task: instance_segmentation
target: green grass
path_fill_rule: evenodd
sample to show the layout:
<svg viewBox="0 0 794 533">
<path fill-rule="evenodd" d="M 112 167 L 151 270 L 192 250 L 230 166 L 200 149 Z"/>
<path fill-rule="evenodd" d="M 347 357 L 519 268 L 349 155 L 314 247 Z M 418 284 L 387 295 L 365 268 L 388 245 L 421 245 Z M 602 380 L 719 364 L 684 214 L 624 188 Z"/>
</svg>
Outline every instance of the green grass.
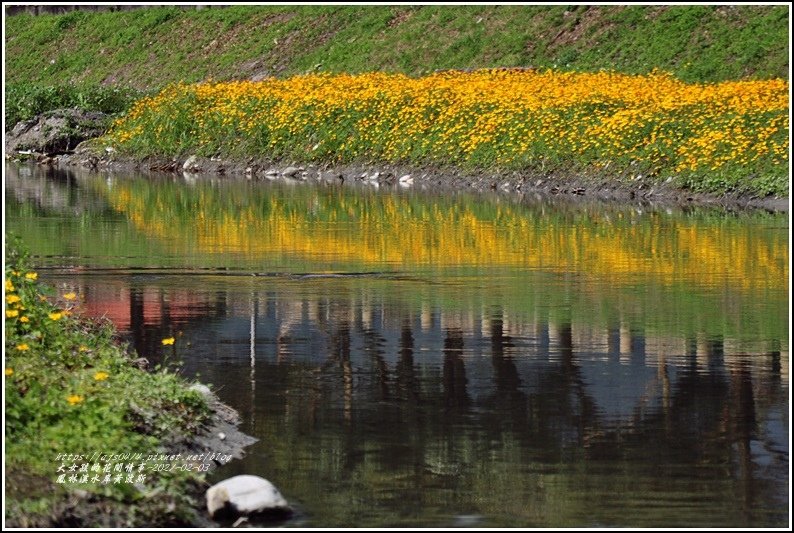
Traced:
<svg viewBox="0 0 794 533">
<path fill-rule="evenodd" d="M 200 479 L 197 473 L 155 473 L 147 466 L 139 483 L 106 484 L 65 480 L 59 483 L 57 470 L 61 463 L 90 463 L 87 459 L 72 461 L 58 459 L 58 453 L 79 454 L 89 458 L 93 453 L 155 453 L 163 450 L 164 441 L 174 436 L 194 433 L 208 418 L 208 407 L 200 393 L 188 389 L 187 384 L 175 374 L 165 369 L 149 373 L 134 367 L 125 348 L 116 341 L 113 327 L 108 322 L 93 322 L 68 312 L 75 299 L 41 285 L 15 244 L 7 253 L 5 277 L 5 442 L 6 464 L 12 469 L 5 479 L 15 489 L 6 491 L 7 520 L 18 525 L 43 525 L 81 489 L 92 495 L 92 501 L 103 502 L 96 506 L 98 516 L 85 516 L 86 526 L 97 525 L 107 518 L 99 508 L 122 514 L 113 522 L 118 525 L 190 523 L 192 508 L 186 490 Z"/>
<path fill-rule="evenodd" d="M 117 12 L 73 12 L 63 15 L 19 15 L 6 18 L 6 80 L 13 83 L 30 82 L 46 85 L 84 83 L 156 89 L 175 81 L 243 79 L 256 75 L 286 76 L 313 70 L 353 73 L 380 70 L 418 75 L 439 69 L 527 66 L 585 70 L 612 69 L 628 73 L 648 73 L 654 68 L 670 71 L 684 81 L 715 81 L 745 78 L 788 77 L 788 8 L 784 6 L 298 6 L 236 6 L 197 11 L 166 7 Z"/>
</svg>

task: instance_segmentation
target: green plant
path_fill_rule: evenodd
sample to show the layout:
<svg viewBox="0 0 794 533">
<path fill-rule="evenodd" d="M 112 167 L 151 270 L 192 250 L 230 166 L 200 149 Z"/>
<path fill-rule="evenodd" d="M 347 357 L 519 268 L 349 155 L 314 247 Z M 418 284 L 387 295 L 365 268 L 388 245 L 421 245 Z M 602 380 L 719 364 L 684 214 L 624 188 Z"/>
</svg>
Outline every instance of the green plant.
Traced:
<svg viewBox="0 0 794 533">
<path fill-rule="evenodd" d="M 124 346 L 120 344 L 110 323 L 89 320 L 76 314 L 74 306 L 79 297 L 75 292 L 58 293 L 42 285 L 18 239 L 12 238 L 6 255 L 5 288 L 5 399 L 6 411 L 5 440 L 6 457 L 22 476 L 39 476 L 53 488 L 41 497 L 23 489 L 11 495 L 11 509 L 30 509 L 33 500 L 44 498 L 45 502 L 32 507 L 53 508 L 53 498 L 64 497 L 77 487 L 95 494 L 95 498 L 103 498 L 136 508 L 146 493 L 163 490 L 167 501 L 179 502 L 177 508 L 158 511 L 185 515 L 190 507 L 184 496 L 186 484 L 194 483 L 201 477 L 198 472 L 164 472 L 153 475 L 145 457 L 162 451 L 163 443 L 174 435 L 191 435 L 206 421 L 209 411 L 204 398 L 197 392 L 189 389 L 181 378 L 165 370 L 148 373 L 133 366 Z M 137 462 L 145 465 L 135 483 L 99 483 L 86 477 L 58 476 L 58 465 L 68 460 L 59 459 L 59 453 L 79 454 L 84 458 L 70 462 L 88 464 L 87 457 L 94 454 L 135 453 L 142 454 Z M 151 509 L 141 508 L 143 516 L 151 518 Z M 12 512 L 11 519 L 21 518 Z"/>
</svg>

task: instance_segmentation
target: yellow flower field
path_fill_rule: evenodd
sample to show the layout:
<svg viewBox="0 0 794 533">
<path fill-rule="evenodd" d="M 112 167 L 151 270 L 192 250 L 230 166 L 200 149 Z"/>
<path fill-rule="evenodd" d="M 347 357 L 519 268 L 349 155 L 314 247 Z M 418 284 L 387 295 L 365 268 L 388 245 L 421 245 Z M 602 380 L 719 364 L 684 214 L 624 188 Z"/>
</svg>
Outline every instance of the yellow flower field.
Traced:
<svg viewBox="0 0 794 533">
<path fill-rule="evenodd" d="M 471 168 L 499 168 L 546 172 L 599 169 L 607 176 L 642 174 L 679 180 L 680 185 L 709 189 L 747 188 L 761 192 L 780 192 L 787 187 L 788 137 L 788 81 L 780 79 L 688 85 L 661 71 L 645 75 L 626 75 L 613 72 L 586 73 L 514 70 L 447 71 L 416 79 L 398 74 L 372 73 L 356 75 L 317 74 L 253 82 L 249 81 L 171 85 L 155 97 L 142 99 L 126 115 L 116 122 L 107 139 L 123 151 L 152 154 L 254 155 L 332 161 L 366 160 L 460 165 Z"/>
</svg>

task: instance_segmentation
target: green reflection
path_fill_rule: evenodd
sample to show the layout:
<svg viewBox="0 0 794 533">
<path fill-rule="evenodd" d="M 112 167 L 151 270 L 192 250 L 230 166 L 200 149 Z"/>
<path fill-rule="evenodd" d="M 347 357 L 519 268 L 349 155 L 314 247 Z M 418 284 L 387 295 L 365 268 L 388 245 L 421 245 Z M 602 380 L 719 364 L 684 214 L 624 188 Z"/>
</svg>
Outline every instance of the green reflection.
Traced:
<svg viewBox="0 0 794 533">
<path fill-rule="evenodd" d="M 788 252 L 786 216 L 762 213 L 734 214 L 709 209 L 668 212 L 660 209 L 608 208 L 592 205 L 554 205 L 540 201 L 523 204 L 462 194 L 444 196 L 313 185 L 263 184 L 230 180 L 186 180 L 179 178 L 131 178 L 83 173 L 21 169 L 34 175 L 22 177 L 14 166 L 7 168 L 8 182 L 7 228 L 22 234 L 37 255 L 49 257 L 46 262 L 98 267 L 224 268 L 258 273 L 299 272 L 397 272 L 408 278 L 430 279 L 438 284 L 373 280 L 385 294 L 417 304 L 431 297 L 447 308 L 469 309 L 498 305 L 518 317 L 532 317 L 539 313 L 558 319 L 596 326 L 624 326 L 686 338 L 696 334 L 745 342 L 787 339 Z"/>
</svg>

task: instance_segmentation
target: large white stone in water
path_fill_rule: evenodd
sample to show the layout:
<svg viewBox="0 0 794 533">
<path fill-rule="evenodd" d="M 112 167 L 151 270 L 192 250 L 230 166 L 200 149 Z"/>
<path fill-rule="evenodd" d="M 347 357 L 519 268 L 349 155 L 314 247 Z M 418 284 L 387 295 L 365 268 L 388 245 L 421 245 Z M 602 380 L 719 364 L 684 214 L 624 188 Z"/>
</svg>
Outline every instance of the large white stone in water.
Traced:
<svg viewBox="0 0 794 533">
<path fill-rule="evenodd" d="M 288 503 L 275 486 L 267 480 L 257 476 L 249 475 L 238 475 L 216 484 L 209 488 L 206 493 L 207 506 L 209 513 L 212 518 L 226 514 L 233 516 L 242 515 L 246 516 L 264 513 L 289 513 L 290 509 Z"/>
</svg>

